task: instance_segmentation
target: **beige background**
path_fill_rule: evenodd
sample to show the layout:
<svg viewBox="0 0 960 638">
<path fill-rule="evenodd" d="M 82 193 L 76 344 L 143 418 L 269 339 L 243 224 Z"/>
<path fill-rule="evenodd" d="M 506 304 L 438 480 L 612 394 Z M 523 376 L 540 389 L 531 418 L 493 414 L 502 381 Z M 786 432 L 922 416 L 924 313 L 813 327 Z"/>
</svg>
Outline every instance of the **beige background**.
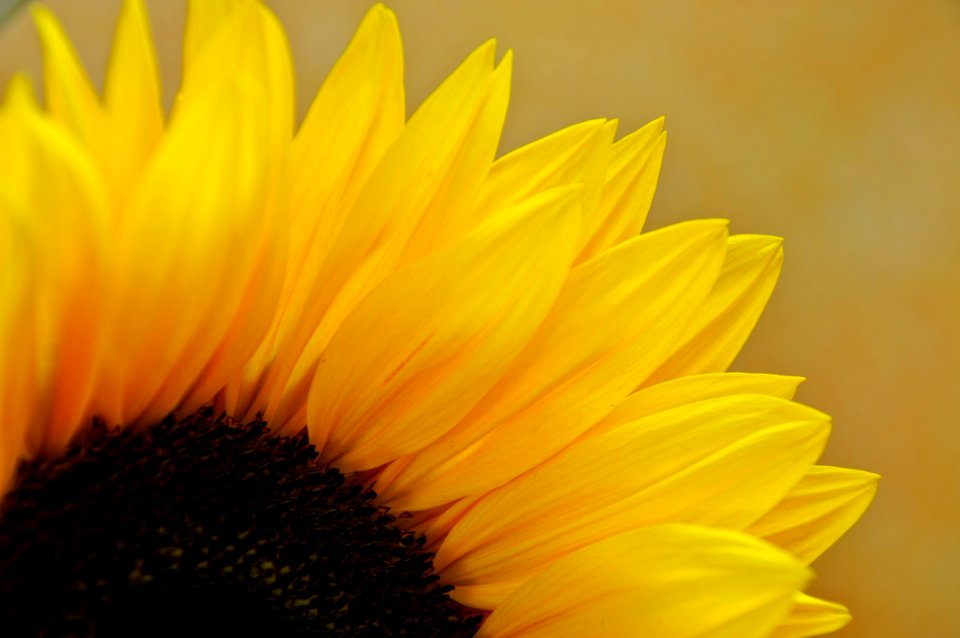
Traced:
<svg viewBox="0 0 960 638">
<path fill-rule="evenodd" d="M 729 216 L 734 231 L 785 235 L 787 260 L 780 287 L 736 369 L 808 375 L 800 399 L 835 415 L 835 431 L 825 462 L 874 470 L 884 475 L 879 498 L 860 525 L 818 564 L 817 593 L 849 603 L 857 618 L 842 637 L 960 636 L 960 469 L 960 384 L 958 380 L 960 301 L 960 4 L 943 0 L 661 1 L 400 0 L 393 2 L 405 39 L 411 109 L 474 47 L 492 35 L 516 52 L 514 91 L 503 146 L 506 150 L 570 123 L 597 116 L 620 117 L 624 132 L 665 113 L 671 139 L 650 226 L 701 216 Z M 365 0 L 315 1 L 271 2 L 288 27 L 297 62 L 302 109 L 369 4 Z M 103 68 L 117 0 L 51 1 L 80 43 L 83 57 L 96 76 Z M 0 81 L 16 68 L 38 69 L 36 43 L 27 25 L 17 18 L 0 35 Z M 176 83 L 181 3 L 154 1 L 150 6 L 162 45 L 168 92 Z"/>
</svg>

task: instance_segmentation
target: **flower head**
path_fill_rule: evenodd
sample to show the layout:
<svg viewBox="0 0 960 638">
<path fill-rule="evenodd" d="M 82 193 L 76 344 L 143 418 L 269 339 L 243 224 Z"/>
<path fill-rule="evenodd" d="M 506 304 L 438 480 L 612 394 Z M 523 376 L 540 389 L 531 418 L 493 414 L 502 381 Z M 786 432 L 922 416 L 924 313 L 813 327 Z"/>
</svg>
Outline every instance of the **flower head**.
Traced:
<svg viewBox="0 0 960 638">
<path fill-rule="evenodd" d="M 832 631 L 849 619 L 844 607 L 804 595 L 810 563 L 852 525 L 873 497 L 875 475 L 815 465 L 829 435 L 829 417 L 791 400 L 800 378 L 726 372 L 766 303 L 781 268 L 780 239 L 756 235 L 729 235 L 723 220 L 702 220 L 642 233 L 666 142 L 661 119 L 615 141 L 616 121 L 582 122 L 498 158 L 496 152 L 508 102 L 511 53 L 496 61 L 493 41 L 473 52 L 408 119 L 404 111 L 401 46 L 395 16 L 380 4 L 371 9 L 299 124 L 294 124 L 293 71 L 283 29 L 268 9 L 253 0 L 191 3 L 183 47 L 183 82 L 169 114 L 161 106 L 157 64 L 142 1 L 128 0 L 122 10 L 102 96 L 96 92 L 52 13 L 34 10 L 44 47 L 44 107 L 21 76 L 12 82 L 0 114 L 0 282 L 0 479 L 10 495 L 0 514 L 0 545 L 38 536 L 59 547 L 74 584 L 92 576 L 73 569 L 97 554 L 39 526 L 52 478 L 83 469 L 84 503 L 106 497 L 111 511 L 124 510 L 128 492 L 103 488 L 138 462 L 129 497 L 143 504 L 141 485 L 175 484 L 175 503 L 195 502 L 201 511 L 158 506 L 161 533 L 143 521 L 156 514 L 125 509 L 123 547 L 136 546 L 119 584 L 104 585 L 112 601 L 155 580 L 153 556 L 163 555 L 167 571 L 202 570 L 204 588 L 263 586 L 263 615 L 308 606 L 307 628 L 359 632 L 338 599 L 376 606 L 397 594 L 378 581 L 336 581 L 332 598 L 320 593 L 312 566 L 345 556 L 377 556 L 380 576 L 409 551 L 425 580 L 413 591 L 440 608 L 439 623 L 482 612 L 481 636 L 807 636 Z M 208 539 L 227 536 L 293 546 L 306 537 L 319 550 L 288 565 L 298 550 L 277 549 L 268 561 L 231 563 L 211 579 Z M 210 458 L 241 486 L 261 471 L 288 491 L 260 490 L 255 513 L 226 496 L 186 498 L 213 480 Z M 310 512 L 354 502 L 336 525 L 298 516 L 308 502 Z M 377 552 L 364 546 L 364 532 L 344 534 L 354 516 L 373 521 Z M 0 564 L 0 585 L 20 582 L 15 561 Z M 75 511 L 76 494 L 58 487 L 58 510 Z M 274 435 L 306 433 L 315 455 L 300 438 L 263 439 L 264 421 Z M 243 529 L 211 530 L 197 521 L 232 521 Z M 232 515 L 209 512 L 224 497 Z M 97 482 L 87 463 L 109 468 Z M 274 497 L 293 513 L 277 517 Z"/>
</svg>

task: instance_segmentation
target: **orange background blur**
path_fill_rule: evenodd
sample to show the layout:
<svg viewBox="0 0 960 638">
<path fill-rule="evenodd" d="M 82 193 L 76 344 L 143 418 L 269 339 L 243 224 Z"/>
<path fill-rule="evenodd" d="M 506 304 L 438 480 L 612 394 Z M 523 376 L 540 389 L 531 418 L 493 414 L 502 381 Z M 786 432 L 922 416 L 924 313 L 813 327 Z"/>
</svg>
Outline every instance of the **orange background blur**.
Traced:
<svg viewBox="0 0 960 638">
<path fill-rule="evenodd" d="M 399 17 L 407 54 L 408 92 L 411 111 L 473 47 L 493 36 L 516 53 L 513 96 L 502 148 L 507 150 L 573 122 L 600 116 L 621 118 L 623 133 L 665 114 L 670 140 L 650 228 L 693 217 L 730 217 L 733 231 L 785 235 L 787 256 L 782 282 L 736 369 L 807 375 L 799 399 L 835 416 L 835 430 L 824 462 L 876 471 L 884 475 L 878 499 L 863 521 L 819 562 L 815 593 L 848 603 L 856 618 L 841 637 L 960 636 L 960 409 L 960 340 L 954 335 L 960 321 L 960 4 L 946 0 L 810 0 L 799 1 L 611 0 L 572 2 L 537 0 L 396 0 L 390 4 Z M 368 0 L 277 0 L 271 4 L 288 28 L 297 64 L 301 112 L 369 5 Z M 101 77 L 119 0 L 51 0 L 95 77 Z M 169 99 L 176 84 L 183 13 L 181 2 L 151 1 Z M 0 82 L 22 67 L 37 73 L 39 56 L 33 32 L 21 14 L 0 31 Z"/>
</svg>

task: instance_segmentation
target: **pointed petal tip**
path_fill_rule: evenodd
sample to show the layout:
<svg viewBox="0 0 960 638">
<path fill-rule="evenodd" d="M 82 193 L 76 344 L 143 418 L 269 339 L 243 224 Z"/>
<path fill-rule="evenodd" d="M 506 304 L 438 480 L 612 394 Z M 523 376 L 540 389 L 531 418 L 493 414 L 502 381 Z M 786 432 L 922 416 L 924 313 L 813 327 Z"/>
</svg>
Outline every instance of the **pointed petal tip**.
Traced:
<svg viewBox="0 0 960 638">
<path fill-rule="evenodd" d="M 678 229 L 682 227 L 689 231 L 695 229 L 701 233 L 706 237 L 713 238 L 721 237 L 725 238 L 729 236 L 729 232 L 730 220 L 721 218 L 705 218 L 703 219 L 691 220 L 678 223 L 672 226 Z"/>
<path fill-rule="evenodd" d="M 825 471 L 842 472 L 850 479 L 857 479 L 865 487 L 876 487 L 879 481 L 883 478 L 882 475 L 866 470 L 832 466 L 818 466 Z"/>
<path fill-rule="evenodd" d="M 781 236 L 753 234 L 738 234 L 730 237 L 730 241 L 736 244 L 739 248 L 752 256 L 751 261 L 758 263 L 764 261 L 770 264 L 779 266 L 783 260 L 783 246 L 784 240 Z"/>
<path fill-rule="evenodd" d="M 513 60 L 514 56 L 513 49 L 507 49 L 500 61 L 496 66 L 497 70 L 503 69 L 508 72 L 512 70 Z"/>
<path fill-rule="evenodd" d="M 5 108 L 32 106 L 36 106 L 36 95 L 32 79 L 24 73 L 17 72 L 10 80 L 7 85 L 2 105 Z"/>
<path fill-rule="evenodd" d="M 664 127 L 666 116 L 662 115 L 652 120 L 636 131 L 637 132 L 643 131 L 646 129 L 654 132 L 654 136 L 658 139 L 662 137 L 665 133 Z"/>
<path fill-rule="evenodd" d="M 45 50 L 51 44 L 49 40 L 62 35 L 62 29 L 56 15 L 45 5 L 34 3 L 29 6 L 29 10 L 35 26 L 40 37 L 42 46 Z"/>
<path fill-rule="evenodd" d="M 51 10 L 44 5 L 39 3 L 32 3 L 28 8 L 35 23 L 39 23 L 41 21 L 55 20 L 55 17 Z"/>
</svg>

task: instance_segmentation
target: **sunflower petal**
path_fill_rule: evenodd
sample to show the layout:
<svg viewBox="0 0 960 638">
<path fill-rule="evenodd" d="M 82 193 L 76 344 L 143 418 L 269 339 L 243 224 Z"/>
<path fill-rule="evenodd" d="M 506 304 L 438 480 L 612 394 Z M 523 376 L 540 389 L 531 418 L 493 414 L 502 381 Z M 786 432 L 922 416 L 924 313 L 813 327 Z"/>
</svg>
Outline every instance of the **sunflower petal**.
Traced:
<svg viewBox="0 0 960 638">
<path fill-rule="evenodd" d="M 869 472 L 836 467 L 816 466 L 811 468 L 805 477 L 773 509 L 746 530 L 750 533 L 761 537 L 790 551 L 807 563 L 812 562 L 834 543 L 860 518 L 875 496 L 879 476 Z"/>
<path fill-rule="evenodd" d="M 802 377 L 767 374 L 726 372 L 728 373 L 711 373 L 684 377 L 648 386 L 630 395 L 606 417 L 588 430 L 585 436 L 597 435 L 624 424 L 658 412 L 709 399 L 741 394 L 760 394 L 789 400 L 793 398 L 798 385 L 803 381 Z"/>
<path fill-rule="evenodd" d="M 608 131 L 608 121 L 598 119 L 575 124 L 508 153 L 493 163 L 476 205 L 480 216 L 511 206 L 546 189 L 562 185 L 581 182 L 588 183 L 597 181 L 588 169 L 595 161 L 591 161 L 604 145 L 608 145 L 612 139 L 612 131 Z"/>
<path fill-rule="evenodd" d="M 3 425 L 0 429 L 0 493 L 5 493 L 13 476 L 19 459 L 27 455 L 26 431 L 32 418 L 37 396 L 37 368 L 35 358 L 37 347 L 37 307 L 32 293 L 41 285 L 36 279 L 40 269 L 35 265 L 36 253 L 30 249 L 33 238 L 26 220 L 12 212 L 13 205 L 0 182 L 0 418 Z M 0 114 L 0 136 L 5 134 L 3 122 L 4 116 Z"/>
<path fill-rule="evenodd" d="M 572 550 L 638 527 L 673 521 L 740 529 L 757 519 L 781 500 L 823 450 L 829 431 L 829 418 L 813 409 L 775 398 L 751 394 L 705 401 L 668 410 L 622 426 L 603 435 L 579 441 L 537 467 L 480 499 L 453 527 L 433 561 L 447 583 L 457 586 L 455 596 L 467 606 L 494 609 L 503 599 L 466 597 L 476 583 L 487 586 L 521 582 Z M 500 595 L 509 595 L 509 589 L 501 588 Z"/>
<path fill-rule="evenodd" d="M 36 387 L 30 400 L 29 443 L 31 452 L 56 449 L 66 443 L 85 416 L 93 386 L 94 362 L 102 332 L 100 308 L 103 303 L 100 295 L 107 226 L 105 192 L 93 160 L 65 125 L 40 112 L 24 87 L 13 87 L 3 110 L 0 137 L 5 141 L 4 153 L 0 155 L 0 195 L 3 199 L 3 214 L 23 243 L 14 254 L 25 251 L 33 273 L 30 305 L 35 309 L 35 328 L 22 326 L 25 335 L 36 329 Z"/>
<path fill-rule="evenodd" d="M 99 398 L 113 397 L 119 402 L 98 406 L 109 423 L 128 423 L 161 418 L 173 409 L 197 379 L 234 320 L 250 283 L 257 279 L 254 267 L 264 250 L 270 216 L 265 216 L 268 151 L 263 124 L 268 112 L 258 90 L 242 77 L 226 78 L 181 104 L 130 202 L 130 206 L 119 227 L 114 269 L 116 280 L 109 316 L 113 349 Z M 271 286 L 266 285 L 263 304 L 254 304 L 250 311 L 268 313 Z M 238 250 L 238 237 L 243 243 L 243 250 Z M 256 324 L 256 317 L 243 317 Z"/>
<path fill-rule="evenodd" d="M 783 259 L 782 242 L 781 238 L 755 235 L 738 235 L 730 238 L 722 272 L 702 310 L 689 328 L 681 347 L 647 380 L 647 384 L 693 374 L 724 371 L 731 364 L 753 329 L 769 298 L 778 279 Z"/>
<path fill-rule="evenodd" d="M 182 55 L 182 76 L 186 77 L 190 71 L 199 53 L 217 30 L 223 25 L 227 18 L 236 7 L 245 2 L 251 4 L 248 0 L 189 0 L 183 44 Z"/>
<path fill-rule="evenodd" d="M 412 261 L 409 244 L 423 223 L 423 232 L 439 233 L 450 240 L 469 229 L 470 221 L 453 213 L 470 203 L 488 170 L 499 136 L 503 118 L 492 114 L 504 108 L 509 74 L 509 60 L 493 69 L 494 45 L 492 41 L 476 50 L 421 106 L 381 160 L 345 217 L 344 224 L 317 274 L 313 302 L 316 313 L 324 315 L 320 325 L 299 325 L 299 333 L 288 338 L 287 345 L 273 364 L 266 390 L 267 417 L 276 427 L 284 427 L 305 405 L 311 380 L 324 349 L 350 310 L 404 261 Z M 449 216 L 443 229 L 435 224 L 445 215 Z"/>
<path fill-rule="evenodd" d="M 147 14 L 142 0 L 125 0 L 120 14 L 106 76 L 104 94 L 106 121 L 110 146 L 107 165 L 110 186 L 118 207 L 122 206 L 128 192 L 136 182 L 141 171 L 163 132 L 164 122 L 159 71 Z"/>
<path fill-rule="evenodd" d="M 102 156 L 102 112 L 97 95 L 69 39 L 58 20 L 51 11 L 40 5 L 32 5 L 31 10 L 43 46 L 44 84 L 47 109 L 52 116 L 62 122 L 90 148 L 98 158 Z"/>
<path fill-rule="evenodd" d="M 265 381 L 264 376 L 274 369 L 273 362 L 280 350 L 299 351 L 326 311 L 317 289 L 326 284 L 318 272 L 325 256 L 341 227 L 348 211 L 372 171 L 403 128 L 404 102 L 401 41 L 395 15 L 381 5 L 376 5 L 367 14 L 351 42 L 319 90 L 291 146 L 291 215 L 290 250 L 282 297 L 270 331 L 254 357 L 246 364 L 242 377 L 235 379 L 227 393 L 227 411 L 241 416 L 251 410 L 255 413 L 266 408 L 263 402 L 253 406 L 256 393 Z M 338 152 L 316 152 L 335 148 Z"/>
<path fill-rule="evenodd" d="M 577 263 L 583 262 L 640 233 L 654 196 L 666 142 L 666 135 L 663 131 L 663 118 L 659 118 L 613 144 L 610 164 L 595 218 L 596 227 L 590 229 L 587 242 L 578 258 Z"/>
<path fill-rule="evenodd" d="M 287 162 L 292 131 L 293 99 L 292 63 L 284 32 L 276 17 L 259 3 L 247 1 L 228 11 L 195 56 L 177 102 L 174 118 L 195 99 L 206 100 L 211 88 L 235 81 L 239 92 L 252 91 L 255 95 L 249 118 L 242 122 L 238 119 L 233 122 L 247 128 L 243 135 L 258 137 L 263 158 L 258 160 L 260 168 L 251 184 L 251 193 L 262 188 L 262 199 L 244 205 L 254 207 L 238 217 L 247 225 L 243 251 L 231 257 L 232 278 L 223 287 L 219 316 L 206 315 L 211 327 L 204 342 L 183 352 L 186 358 L 179 363 L 182 379 L 192 376 L 198 365 L 202 367 L 188 393 L 182 397 L 183 410 L 192 410 L 207 402 L 254 352 L 273 319 L 285 266 L 287 245 Z M 183 388 L 177 382 L 166 386 L 154 399 L 148 411 L 155 413 L 169 405 Z M 240 158 L 237 165 L 243 165 L 246 159 Z"/>
<path fill-rule="evenodd" d="M 585 636 L 667 638 L 759 638 L 768 635 L 789 610 L 795 593 L 809 580 L 809 572 L 792 557 L 770 545 L 739 533 L 679 525 L 653 527 L 619 535 L 571 554 L 526 583 L 485 620 L 477 638 L 579 638 Z"/>
<path fill-rule="evenodd" d="M 322 456 L 343 471 L 369 469 L 423 447 L 451 428 L 493 385 L 549 311 L 569 270 L 580 228 L 579 188 L 568 187 L 549 191 L 501 214 L 459 243 L 397 273 L 360 304 L 331 342 L 313 383 L 308 411 L 311 440 L 319 446 L 326 442 Z M 551 235 L 551 243 L 538 241 L 545 235 Z"/>
<path fill-rule="evenodd" d="M 840 604 L 812 597 L 799 592 L 795 597 L 795 604 L 789 614 L 773 632 L 769 638 L 805 638 L 834 632 L 848 624 L 852 618 L 846 607 Z"/>
<path fill-rule="evenodd" d="M 496 487 L 550 456 L 611 411 L 658 363 L 702 301 L 719 268 L 727 231 L 724 222 L 711 220 L 679 225 L 644 235 L 574 269 L 540 331 L 484 400 L 451 431 L 412 459 L 397 478 L 384 474 L 381 496 L 394 507 L 410 511 L 430 508 Z"/>
<path fill-rule="evenodd" d="M 275 190 L 282 174 L 285 180 L 286 151 L 293 134 L 294 102 L 294 86 L 292 61 L 284 30 L 274 15 L 258 2 L 237 2 L 236 7 L 218 19 L 217 26 L 195 54 L 184 79 L 174 107 L 173 118 L 181 106 L 190 102 L 194 94 L 206 94 L 211 86 L 222 84 L 225 78 L 242 77 L 253 84 L 259 100 L 265 102 L 266 118 L 259 126 L 268 136 L 266 147 L 270 187 Z M 229 5 L 218 0 L 214 5 Z"/>
<path fill-rule="evenodd" d="M 598 205 L 611 152 L 611 146 L 617 125 L 617 121 L 593 120 L 574 125 L 515 150 L 494 162 L 479 199 L 477 215 L 484 216 L 505 206 L 511 205 L 544 189 L 566 184 L 580 183 L 584 185 L 583 203 L 586 216 L 584 239 L 593 232 L 600 209 Z"/>
</svg>

